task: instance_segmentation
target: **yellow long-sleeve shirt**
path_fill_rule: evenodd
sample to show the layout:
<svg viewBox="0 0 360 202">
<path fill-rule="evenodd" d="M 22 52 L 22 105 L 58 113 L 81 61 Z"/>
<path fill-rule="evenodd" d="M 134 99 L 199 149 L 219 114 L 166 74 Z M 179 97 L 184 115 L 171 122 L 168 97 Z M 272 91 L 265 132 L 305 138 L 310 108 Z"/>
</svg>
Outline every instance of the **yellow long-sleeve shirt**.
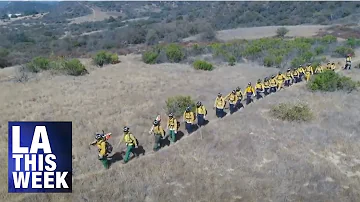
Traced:
<svg viewBox="0 0 360 202">
<path fill-rule="evenodd" d="M 264 81 L 263 86 L 264 84 L 264 88 L 270 88 L 270 84 L 269 81 Z"/>
<path fill-rule="evenodd" d="M 294 77 L 298 77 L 299 75 L 299 74 L 298 70 L 294 70 L 292 73 L 292 74 Z"/>
<path fill-rule="evenodd" d="M 264 89 L 264 85 L 262 83 L 258 83 L 255 85 L 255 89 L 259 91 L 262 91 Z"/>
<path fill-rule="evenodd" d="M 307 66 L 306 69 L 305 73 L 308 73 L 313 74 L 314 73 L 313 70 L 312 66 Z"/>
<path fill-rule="evenodd" d="M 206 110 L 205 106 L 202 105 L 202 106 L 196 108 L 196 114 L 205 115 L 207 114 L 207 110 Z"/>
<path fill-rule="evenodd" d="M 236 92 L 235 94 L 231 93 L 229 94 L 225 97 L 226 101 L 228 99 L 230 104 L 236 104 L 236 103 L 238 99 L 237 94 L 236 96 Z"/>
<path fill-rule="evenodd" d="M 99 155 L 104 156 L 106 153 L 106 142 L 103 140 L 101 140 L 97 142 L 96 145 L 98 146 L 99 150 Z"/>
<path fill-rule="evenodd" d="M 299 67 L 298 70 L 299 73 L 305 73 L 305 71 L 303 67 Z"/>
<path fill-rule="evenodd" d="M 128 132 L 126 133 L 124 133 L 123 136 L 123 141 L 124 141 L 126 145 L 132 145 L 137 146 L 137 142 L 135 137 L 134 137 L 132 133 Z"/>
<path fill-rule="evenodd" d="M 320 64 L 317 68 L 316 66 L 315 73 L 322 73 L 323 72 L 323 68 Z"/>
<path fill-rule="evenodd" d="M 175 118 L 169 118 L 167 122 L 167 127 L 171 130 L 178 130 L 177 125 L 177 119 Z"/>
<path fill-rule="evenodd" d="M 333 63 L 331 66 L 331 70 L 335 70 L 336 68 L 336 67 Z"/>
<path fill-rule="evenodd" d="M 165 135 L 164 132 L 163 128 L 159 125 L 158 126 L 154 126 L 152 130 L 152 131 L 155 135 L 159 135 L 164 136 Z"/>
<path fill-rule="evenodd" d="M 243 97 L 243 95 L 242 91 L 238 90 L 240 91 L 236 91 L 236 94 L 238 98 L 238 100 L 242 101 Z"/>
<path fill-rule="evenodd" d="M 285 75 L 283 74 L 278 74 L 276 78 L 278 81 L 283 82 L 285 79 Z"/>
<path fill-rule="evenodd" d="M 351 62 L 351 57 L 346 57 L 346 62 L 348 62 L 346 63 Z"/>
<path fill-rule="evenodd" d="M 247 95 L 249 93 L 255 94 L 255 91 L 253 87 L 251 86 L 247 86 L 244 93 L 245 94 Z"/>
<path fill-rule="evenodd" d="M 215 101 L 214 106 L 215 107 L 219 109 L 223 109 L 225 106 L 225 99 L 222 97 L 217 97 Z"/>
<path fill-rule="evenodd" d="M 184 120 L 185 121 L 189 123 L 193 123 L 195 119 L 195 117 L 194 112 L 184 112 L 183 116 Z"/>
<path fill-rule="evenodd" d="M 269 79 L 270 87 L 277 87 L 278 82 L 277 81 L 275 78 L 274 79 L 270 79 L 270 81 Z"/>
<path fill-rule="evenodd" d="M 287 72 L 285 75 L 285 79 L 287 80 L 291 80 L 293 77 L 292 73 L 291 72 Z"/>
</svg>

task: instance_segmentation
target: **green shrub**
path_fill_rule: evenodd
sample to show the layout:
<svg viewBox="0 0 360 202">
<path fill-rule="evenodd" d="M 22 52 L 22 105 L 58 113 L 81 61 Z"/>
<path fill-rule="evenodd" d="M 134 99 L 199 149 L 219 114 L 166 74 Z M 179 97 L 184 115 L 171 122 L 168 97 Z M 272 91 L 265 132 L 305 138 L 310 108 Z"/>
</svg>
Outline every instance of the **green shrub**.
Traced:
<svg viewBox="0 0 360 202">
<path fill-rule="evenodd" d="M 340 46 L 335 49 L 335 54 L 336 52 L 337 56 L 344 57 L 348 54 L 350 54 L 354 56 L 355 54 L 354 50 L 352 48 L 344 46 Z"/>
<path fill-rule="evenodd" d="M 352 47 L 350 48 L 354 48 L 360 46 L 360 39 L 358 39 L 351 37 L 353 38 L 348 38 L 346 42 L 346 45 Z"/>
<path fill-rule="evenodd" d="M 325 47 L 323 46 L 319 46 L 314 49 L 316 50 L 314 50 L 316 55 L 319 55 L 324 53 L 325 49 Z"/>
<path fill-rule="evenodd" d="M 289 121 L 309 121 L 313 119 L 313 114 L 311 110 L 307 105 L 300 103 L 296 104 L 282 103 L 280 104 L 272 107 L 270 111 L 271 115 L 279 119 Z"/>
<path fill-rule="evenodd" d="M 157 52 L 150 50 L 152 51 L 147 51 L 142 54 L 142 58 L 143 62 L 145 62 L 147 64 L 155 64 L 159 55 Z"/>
<path fill-rule="evenodd" d="M 185 111 L 186 109 L 186 107 L 190 106 L 193 112 L 194 110 L 195 112 L 195 103 L 190 96 L 175 96 L 167 99 L 166 103 L 167 113 L 174 113 L 174 116 L 177 117 L 181 117 Z"/>
<path fill-rule="evenodd" d="M 333 72 L 335 71 L 327 70 L 322 73 L 314 75 L 311 79 L 307 86 L 310 90 L 315 91 L 330 91 L 330 92 L 338 90 L 342 90 L 349 91 L 349 92 L 356 89 L 357 87 L 357 83 L 352 80 L 348 77 L 339 75 L 340 74 Z"/>
<path fill-rule="evenodd" d="M 77 59 L 66 60 L 57 58 L 51 60 L 47 58 L 41 57 L 36 57 L 29 63 L 25 66 L 26 68 L 32 72 L 37 73 L 44 70 L 51 70 L 55 72 L 60 72 L 68 75 L 77 76 L 83 75 L 87 73 L 87 71 L 84 65 Z"/>
<path fill-rule="evenodd" d="M 327 35 L 323 36 L 321 39 L 320 37 L 320 42 L 324 44 L 329 44 L 337 42 L 337 37 L 336 37 L 332 35 Z"/>
<path fill-rule="evenodd" d="M 213 70 L 214 68 L 212 64 L 205 61 L 200 60 L 196 60 L 193 64 L 194 68 L 198 70 L 202 70 L 209 71 Z"/>
<path fill-rule="evenodd" d="M 233 56 L 229 56 L 228 58 L 228 62 L 230 66 L 234 66 L 236 61 L 236 58 Z"/>
<path fill-rule="evenodd" d="M 118 55 L 116 53 L 112 53 L 114 54 L 111 54 L 110 61 L 111 59 L 111 64 L 116 64 L 120 62 Z"/>
<path fill-rule="evenodd" d="M 100 51 L 94 56 L 93 61 L 96 65 L 100 66 L 100 67 L 107 64 L 115 64 L 120 62 L 117 54 L 115 53 L 111 53 L 103 50 L 101 51 Z"/>
<path fill-rule="evenodd" d="M 170 62 L 175 63 L 182 61 L 184 59 L 185 55 L 181 46 L 176 44 L 171 44 L 167 46 L 165 51 L 166 53 L 167 58 Z"/>
<path fill-rule="evenodd" d="M 64 62 L 63 70 L 65 70 L 65 73 L 69 75 L 76 76 L 78 76 L 83 75 L 88 73 L 84 65 L 77 59 L 72 59 Z"/>
<path fill-rule="evenodd" d="M 278 28 L 276 32 L 276 36 L 280 37 L 284 37 L 289 31 L 286 27 L 280 27 L 282 28 Z"/>
<path fill-rule="evenodd" d="M 48 70 L 50 67 L 50 60 L 46 58 L 42 57 L 36 57 L 30 62 L 26 64 L 26 68 L 30 71 L 36 73 L 37 73 L 43 70 Z"/>
</svg>

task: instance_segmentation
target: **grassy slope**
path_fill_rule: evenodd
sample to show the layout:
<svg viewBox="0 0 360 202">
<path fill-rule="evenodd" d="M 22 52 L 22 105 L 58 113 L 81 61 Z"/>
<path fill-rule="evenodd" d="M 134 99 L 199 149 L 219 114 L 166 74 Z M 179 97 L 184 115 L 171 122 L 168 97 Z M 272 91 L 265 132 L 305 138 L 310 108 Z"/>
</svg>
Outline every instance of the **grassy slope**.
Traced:
<svg viewBox="0 0 360 202">
<path fill-rule="evenodd" d="M 23 196 L 4 194 L 6 201 L 39 201 L 43 200 L 52 201 L 117 201 L 209 201 L 279 201 L 283 200 L 314 201 L 353 201 L 360 197 L 359 168 L 359 137 L 354 134 L 359 134 L 358 121 L 360 96 L 356 94 L 332 93 L 334 94 L 309 93 L 300 86 L 291 87 L 298 90 L 285 90 L 258 102 L 238 113 L 223 120 L 213 122 L 195 134 L 182 140 L 175 145 L 165 149 L 154 155 L 148 155 L 123 166 L 117 161 L 109 172 L 104 172 L 96 157 L 96 149 L 87 147 L 87 143 L 92 140 L 94 131 L 104 129 L 115 133 L 114 144 L 118 141 L 122 126 L 127 123 L 148 152 L 151 150 L 153 138 L 146 133 L 150 126 L 153 116 L 161 111 L 167 96 L 178 94 L 187 94 L 204 101 L 205 105 L 210 107 L 217 92 L 228 92 L 237 85 L 245 86 L 248 81 L 254 81 L 277 70 L 244 64 L 233 67 L 219 68 L 213 72 L 196 72 L 183 65 L 164 64 L 154 67 L 143 64 L 134 55 L 121 58 L 123 63 L 92 71 L 89 76 L 75 78 L 65 77 L 45 78 L 25 84 L 3 83 L 0 91 L 4 94 L 1 109 L 3 113 L 1 130 L 6 134 L 6 121 L 11 120 L 74 120 L 74 194 L 70 195 L 27 195 Z M 271 105 L 280 102 L 298 100 L 309 103 L 318 118 L 310 124 L 293 124 L 271 119 L 266 112 Z M 214 120 L 214 115 L 210 109 L 209 119 Z M 5 142 L 1 140 L 1 146 L 6 149 Z M 49 88 L 43 88 L 55 83 L 60 83 Z M 6 173 L 0 175 L 5 181 Z M 6 190 L 6 182 L 3 187 L 3 194 Z M 14 106 L 20 112 L 14 113 Z M 163 80 L 157 79 L 160 74 Z"/>
</svg>

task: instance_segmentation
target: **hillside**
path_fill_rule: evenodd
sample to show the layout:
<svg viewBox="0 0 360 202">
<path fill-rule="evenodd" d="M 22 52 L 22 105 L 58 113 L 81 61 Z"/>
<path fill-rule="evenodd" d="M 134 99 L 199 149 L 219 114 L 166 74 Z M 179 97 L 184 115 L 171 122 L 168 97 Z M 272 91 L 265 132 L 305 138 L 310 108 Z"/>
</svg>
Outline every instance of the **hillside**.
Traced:
<svg viewBox="0 0 360 202">
<path fill-rule="evenodd" d="M 358 156 L 360 143 L 358 133 L 359 94 L 331 93 L 312 93 L 305 90 L 302 84 L 291 87 L 257 102 L 237 113 L 217 121 L 211 108 L 214 98 L 218 92 L 228 93 L 236 86 L 244 87 L 248 82 L 276 73 L 277 69 L 260 67 L 254 64 L 239 64 L 233 67 L 220 66 L 212 72 L 201 72 L 193 70 L 186 65 L 162 64 L 156 66 L 146 65 L 139 61 L 139 56 L 130 55 L 120 57 L 122 63 L 99 69 L 91 65 L 89 60 L 82 60 L 91 72 L 88 76 L 74 78 L 67 76 L 50 76 L 45 72 L 36 79 L 25 84 L 9 82 L 3 82 L 0 89 L 3 95 L 1 110 L 3 114 L 1 124 L 6 125 L 7 120 L 74 120 L 73 154 L 74 194 L 70 195 L 0 195 L 7 201 L 61 201 L 154 201 L 251 201 L 261 200 L 320 201 L 356 201 L 360 196 L 359 170 L 360 160 Z M 151 150 L 153 138 L 147 133 L 154 115 L 160 113 L 164 116 L 164 99 L 171 95 L 190 95 L 196 100 L 201 100 L 209 109 L 209 124 L 191 136 L 182 138 L 179 142 L 152 155 Z M 102 129 L 113 132 L 115 138 L 111 140 L 115 146 L 120 137 L 123 125 L 128 125 L 140 141 L 147 153 L 144 157 L 130 161 L 128 165 L 123 165 L 118 160 L 107 173 L 103 170 L 96 157 L 96 149 L 88 147 L 87 143 L 91 141 L 93 132 Z M 269 116 L 268 111 L 272 104 L 297 101 L 310 105 L 317 118 L 309 124 L 297 124 L 277 120 Z M 360 79 L 360 72 L 353 70 L 352 74 L 356 79 Z M 116 153 L 123 149 L 123 145 L 116 149 Z M 1 141 L 1 145 L 5 148 L 6 141 Z M 0 128 L 5 134 L 6 127 Z M 0 176 L 5 180 L 5 172 Z M 21 113 L 14 113 L 14 108 Z"/>
<path fill-rule="evenodd" d="M 353 70 L 338 72 L 360 83 L 360 27 L 359 23 L 360 3 L 354 2 L 59 2 L 57 6 L 48 5 L 46 14 L 0 22 L 0 98 L 0 132 L 5 135 L 0 140 L 0 160 L 7 168 L 7 124 L 9 120 L 29 121 L 34 120 L 43 120 L 47 121 L 68 120 L 73 122 L 73 194 L 7 194 L 7 169 L 0 169 L 0 201 L 13 202 L 117 202 L 170 202 L 253 202 L 257 201 L 316 202 L 358 202 L 360 198 L 360 107 L 360 89 L 354 91 L 316 92 L 309 91 L 304 82 L 295 85 L 256 101 L 237 112 L 222 119 L 216 118 L 213 106 L 216 95 L 220 92 L 225 96 L 238 86 L 244 91 L 249 81 L 254 85 L 257 80 L 310 62 L 314 65 L 334 62 L 339 69 L 344 65 L 344 55 L 352 54 Z M 178 135 L 179 141 L 171 145 L 164 141 L 165 146 L 155 154 L 152 150 L 154 139 L 148 132 L 156 115 L 160 114 L 166 121 L 167 113 L 166 100 L 170 97 L 179 95 L 190 96 L 195 101 L 201 101 L 208 109 L 209 124 L 188 136 L 182 123 Z M 314 117 L 307 122 L 294 122 L 277 119 L 269 113 L 272 107 L 282 103 L 305 104 Z M 105 170 L 98 159 L 97 149 L 88 145 L 94 138 L 94 133 L 102 130 L 113 133 L 110 143 L 114 146 L 110 170 Z M 128 126 L 139 141 L 145 155 L 130 160 L 126 165 L 122 163 L 124 144 L 118 145 L 124 126 Z M 211 71 L 195 70 L 194 61 L 207 62 L 216 67 Z M 277 34 L 283 28 L 289 29 L 287 33 Z M 344 84 L 333 82 L 332 87 Z"/>
<path fill-rule="evenodd" d="M 0 67 L 22 64 L 37 56 L 48 56 L 52 54 L 71 57 L 87 57 L 97 51 L 104 49 L 121 53 L 134 51 L 134 47 L 142 46 L 141 51 L 150 45 L 154 45 L 163 42 L 168 43 L 179 42 L 186 38 L 196 35 L 206 35 L 204 41 L 215 41 L 215 31 L 219 31 L 221 40 L 221 34 L 232 28 L 237 28 L 236 35 L 242 32 L 242 28 L 247 27 L 278 25 L 276 26 L 310 24 L 323 26 L 335 23 L 350 24 L 358 23 L 360 10 L 359 3 L 355 2 L 272 2 L 263 3 L 255 2 L 161 2 L 153 3 L 137 2 L 60 2 L 56 4 L 44 4 L 43 6 L 50 7 L 44 15 L 24 18 L 4 22 L 0 20 L 0 31 L 5 34 L 0 35 L 0 52 L 7 52 L 6 56 L 0 55 L 0 61 L 5 61 Z M 359 33 L 358 24 L 350 31 Z M 10 5 L 17 5 L 13 1 Z M 23 6 L 18 8 L 28 8 Z"/>
</svg>

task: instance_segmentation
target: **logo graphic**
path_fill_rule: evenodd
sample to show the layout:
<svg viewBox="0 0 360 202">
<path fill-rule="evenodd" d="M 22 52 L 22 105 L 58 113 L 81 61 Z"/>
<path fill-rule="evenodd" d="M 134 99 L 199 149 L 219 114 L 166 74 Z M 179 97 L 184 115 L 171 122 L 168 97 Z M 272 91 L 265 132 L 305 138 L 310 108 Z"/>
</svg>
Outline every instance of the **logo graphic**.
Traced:
<svg viewBox="0 0 360 202">
<path fill-rule="evenodd" d="M 50 193 L 72 193 L 72 122 L 8 122 L 8 193 L 37 193 L 41 192 Z"/>
</svg>

